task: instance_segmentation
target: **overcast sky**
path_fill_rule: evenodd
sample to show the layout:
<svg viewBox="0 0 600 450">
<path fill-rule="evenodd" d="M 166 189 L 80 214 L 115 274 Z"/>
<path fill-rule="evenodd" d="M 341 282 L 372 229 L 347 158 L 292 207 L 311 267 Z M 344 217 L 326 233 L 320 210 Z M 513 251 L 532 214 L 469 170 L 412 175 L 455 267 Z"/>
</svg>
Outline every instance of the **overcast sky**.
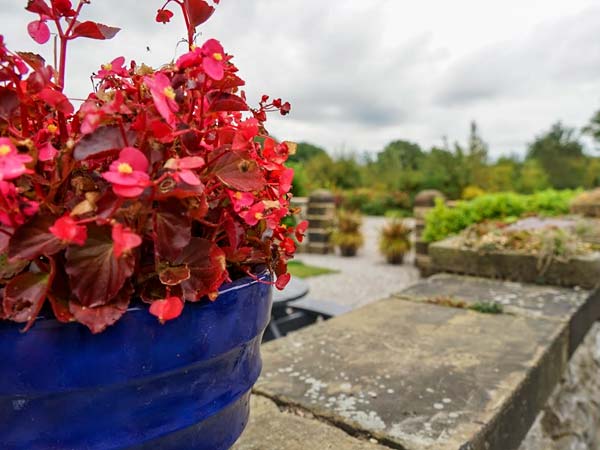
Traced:
<svg viewBox="0 0 600 450">
<path fill-rule="evenodd" d="M 583 126 L 600 106 L 600 2 L 596 0 L 224 0 L 212 19 L 201 28 L 200 43 L 211 36 L 220 40 L 246 80 L 249 100 L 255 104 L 263 92 L 292 102 L 292 113 L 284 119 L 273 115 L 268 129 L 280 139 L 312 142 L 334 153 L 344 151 L 377 151 L 394 138 L 412 140 L 427 148 L 441 143 L 444 135 L 451 141 L 465 142 L 471 120 L 476 120 L 493 156 L 524 152 L 528 142 L 558 120 L 575 127 Z M 120 55 L 156 66 L 169 61 L 185 49 L 175 43 L 186 34 L 178 20 L 168 25 L 154 23 L 154 15 L 162 0 L 93 0 L 84 17 L 124 28 L 112 41 L 75 40 L 70 51 L 67 86 L 69 95 L 82 98 L 90 89 L 89 74 L 102 64 Z M 0 0 L 0 31 L 12 49 L 37 51 L 51 59 L 50 43 L 41 49 L 26 35 L 26 25 L 34 16 L 24 11 L 26 0 Z"/>
</svg>

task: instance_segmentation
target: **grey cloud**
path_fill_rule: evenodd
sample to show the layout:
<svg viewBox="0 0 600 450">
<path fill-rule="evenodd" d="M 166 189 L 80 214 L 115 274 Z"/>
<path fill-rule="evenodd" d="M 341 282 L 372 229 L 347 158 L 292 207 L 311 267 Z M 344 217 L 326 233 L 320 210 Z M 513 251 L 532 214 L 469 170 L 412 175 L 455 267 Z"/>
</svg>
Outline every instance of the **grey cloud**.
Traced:
<svg viewBox="0 0 600 450">
<path fill-rule="evenodd" d="M 600 76 L 600 40 L 596 39 L 600 25 L 600 8 L 594 7 L 579 14 L 541 25 L 525 38 L 517 40 L 507 41 L 488 46 L 454 64 L 444 76 L 446 80 L 442 85 L 436 96 L 436 103 L 445 106 L 451 106 L 504 97 L 516 97 L 538 91 L 545 90 L 554 85 L 564 90 L 566 84 L 580 83 L 597 80 Z"/>
</svg>

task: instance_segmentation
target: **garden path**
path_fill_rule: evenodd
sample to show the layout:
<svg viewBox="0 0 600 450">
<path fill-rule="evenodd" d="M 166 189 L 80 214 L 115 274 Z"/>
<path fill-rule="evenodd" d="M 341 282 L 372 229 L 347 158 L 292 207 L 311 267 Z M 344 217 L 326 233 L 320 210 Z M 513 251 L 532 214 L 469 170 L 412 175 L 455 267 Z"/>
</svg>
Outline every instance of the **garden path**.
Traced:
<svg viewBox="0 0 600 450">
<path fill-rule="evenodd" d="M 339 273 L 311 277 L 306 279 L 310 289 L 309 296 L 315 299 L 333 302 L 354 308 L 376 301 L 398 292 L 417 281 L 419 277 L 418 269 L 413 265 L 414 257 L 414 252 L 408 255 L 403 265 L 388 265 L 378 250 L 378 235 L 386 220 L 382 217 L 368 217 L 363 218 L 362 230 L 365 238 L 365 244 L 355 257 L 340 257 L 339 253 L 327 255 L 300 253 L 294 258 L 306 264 L 334 269 Z"/>
</svg>

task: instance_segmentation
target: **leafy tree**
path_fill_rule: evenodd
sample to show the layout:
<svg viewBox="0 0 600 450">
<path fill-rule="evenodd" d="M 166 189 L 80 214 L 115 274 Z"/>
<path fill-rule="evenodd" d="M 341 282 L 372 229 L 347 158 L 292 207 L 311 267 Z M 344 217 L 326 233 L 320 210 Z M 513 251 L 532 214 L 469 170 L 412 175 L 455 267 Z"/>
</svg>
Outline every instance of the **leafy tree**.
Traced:
<svg viewBox="0 0 600 450">
<path fill-rule="evenodd" d="M 583 152 L 583 147 L 575 134 L 575 130 L 564 126 L 560 121 L 553 125 L 549 131 L 537 137 L 535 141 L 528 147 L 527 160 L 533 159 L 537 160 L 548 175 L 551 183 L 553 187 L 558 189 L 573 188 L 580 186 L 584 173 L 586 159 Z"/>
<path fill-rule="evenodd" d="M 596 143 L 600 145 L 600 110 L 598 110 L 592 117 L 589 122 L 582 130 L 582 132 L 592 137 L 596 142 Z"/>
<path fill-rule="evenodd" d="M 529 159 L 522 164 L 520 171 L 520 175 L 516 184 L 517 191 L 527 194 L 531 194 L 535 192 L 549 188 L 550 184 L 549 177 L 537 159 Z"/>
<path fill-rule="evenodd" d="M 297 143 L 296 153 L 288 158 L 289 162 L 297 163 L 301 163 L 306 162 L 314 158 L 319 155 L 323 156 L 327 156 L 327 152 L 322 148 L 312 144 L 304 142 Z"/>
<path fill-rule="evenodd" d="M 472 121 L 470 127 L 470 131 L 465 159 L 465 164 L 467 183 L 473 185 L 484 187 L 487 174 L 486 167 L 488 156 L 488 146 L 483 140 L 479 134 L 477 125 L 475 121 Z"/>
</svg>

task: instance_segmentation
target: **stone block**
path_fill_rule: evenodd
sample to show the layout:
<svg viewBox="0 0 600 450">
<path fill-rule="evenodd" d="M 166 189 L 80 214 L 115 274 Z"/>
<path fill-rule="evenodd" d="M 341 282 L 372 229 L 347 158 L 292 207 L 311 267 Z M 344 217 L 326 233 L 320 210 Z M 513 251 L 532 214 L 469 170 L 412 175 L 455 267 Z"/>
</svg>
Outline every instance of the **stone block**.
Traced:
<svg viewBox="0 0 600 450">
<path fill-rule="evenodd" d="M 314 419 L 308 414 L 281 411 L 274 402 L 254 394 L 251 398 L 251 414 L 248 426 L 237 443 L 233 446 L 232 450 L 384 450 L 381 446 L 352 437 L 340 429 Z"/>
<path fill-rule="evenodd" d="M 524 316 L 482 314 L 471 311 L 391 298 L 383 300 L 329 321 L 309 327 L 263 346 L 264 364 L 263 375 L 256 387 L 257 392 L 282 404 L 301 409 L 351 432 L 375 437 L 383 445 L 408 450 L 509 450 L 516 449 L 566 368 L 568 344 L 567 324 L 557 320 L 545 320 Z"/>
<path fill-rule="evenodd" d="M 591 289 L 597 286 L 600 280 L 600 253 L 596 252 L 590 254 L 575 257 L 566 262 L 554 260 L 542 273 L 538 267 L 538 258 L 533 255 L 528 255 L 510 251 L 487 253 L 481 253 L 460 247 L 460 237 L 453 237 L 429 245 L 429 252 L 434 270 L 493 278 L 532 283 L 557 285 L 562 286 L 578 286 Z"/>
</svg>

